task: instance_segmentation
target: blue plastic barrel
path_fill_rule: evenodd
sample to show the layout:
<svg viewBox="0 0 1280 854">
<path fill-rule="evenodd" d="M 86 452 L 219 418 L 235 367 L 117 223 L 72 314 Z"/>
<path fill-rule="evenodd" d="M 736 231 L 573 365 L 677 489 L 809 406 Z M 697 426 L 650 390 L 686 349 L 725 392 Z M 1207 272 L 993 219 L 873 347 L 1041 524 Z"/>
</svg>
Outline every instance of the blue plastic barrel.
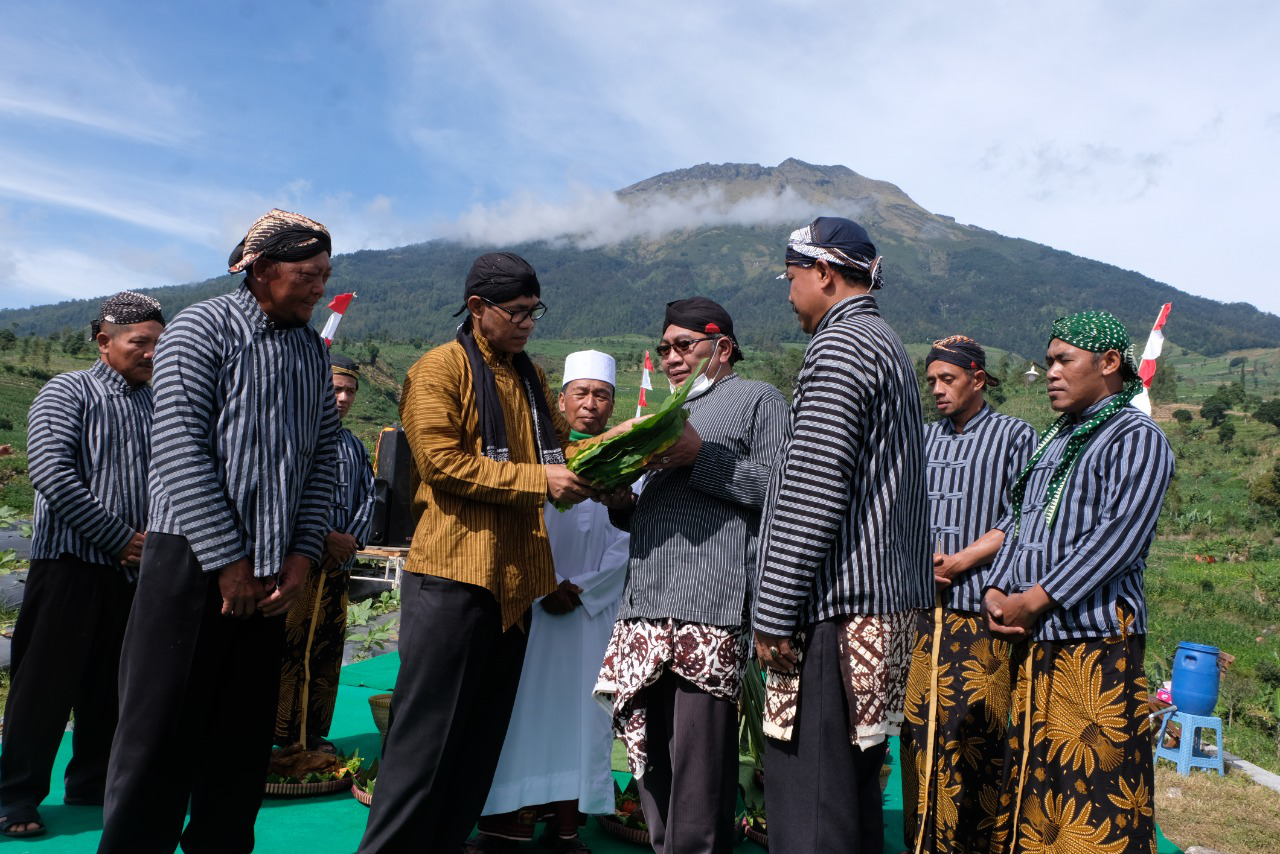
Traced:
<svg viewBox="0 0 1280 854">
<path fill-rule="evenodd" d="M 1219 648 L 1188 642 L 1181 642 L 1175 654 L 1172 676 L 1172 698 L 1179 711 L 1190 715 L 1211 716 L 1218 698 L 1220 674 L 1218 664 Z"/>
</svg>

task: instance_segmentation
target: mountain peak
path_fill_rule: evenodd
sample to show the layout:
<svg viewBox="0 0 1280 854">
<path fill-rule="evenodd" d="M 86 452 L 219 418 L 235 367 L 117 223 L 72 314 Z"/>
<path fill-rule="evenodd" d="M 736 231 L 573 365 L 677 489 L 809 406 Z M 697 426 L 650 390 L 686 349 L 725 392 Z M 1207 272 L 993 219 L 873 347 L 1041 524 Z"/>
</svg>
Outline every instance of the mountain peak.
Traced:
<svg viewBox="0 0 1280 854">
<path fill-rule="evenodd" d="M 714 164 L 708 163 L 660 174 L 617 191 L 619 198 L 640 206 L 655 198 L 684 201 L 716 191 L 730 204 L 758 196 L 779 196 L 789 193 L 809 204 L 813 215 L 837 215 L 855 219 L 874 231 L 880 229 L 914 238 L 958 238 L 965 228 L 956 224 L 952 218 L 933 214 L 918 205 L 899 187 L 891 183 L 868 178 L 843 165 L 816 165 L 794 158 L 788 158 L 775 167 L 738 163 Z"/>
</svg>

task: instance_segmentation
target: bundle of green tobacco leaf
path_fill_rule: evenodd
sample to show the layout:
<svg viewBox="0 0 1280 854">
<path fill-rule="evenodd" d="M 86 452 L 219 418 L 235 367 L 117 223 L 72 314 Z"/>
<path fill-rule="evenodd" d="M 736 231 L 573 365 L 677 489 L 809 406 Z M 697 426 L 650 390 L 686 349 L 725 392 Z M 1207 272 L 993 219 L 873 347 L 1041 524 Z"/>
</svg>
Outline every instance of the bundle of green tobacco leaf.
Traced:
<svg viewBox="0 0 1280 854">
<path fill-rule="evenodd" d="M 653 414 L 638 422 L 625 432 L 594 445 L 577 455 L 567 463 L 570 470 L 609 490 L 632 484 L 642 476 L 645 464 L 653 457 L 675 444 L 682 434 L 689 413 L 682 407 L 693 385 L 693 380 L 701 371 L 701 365 L 681 387 L 678 391 L 667 398 Z M 556 503 L 559 510 L 568 509 Z"/>
</svg>

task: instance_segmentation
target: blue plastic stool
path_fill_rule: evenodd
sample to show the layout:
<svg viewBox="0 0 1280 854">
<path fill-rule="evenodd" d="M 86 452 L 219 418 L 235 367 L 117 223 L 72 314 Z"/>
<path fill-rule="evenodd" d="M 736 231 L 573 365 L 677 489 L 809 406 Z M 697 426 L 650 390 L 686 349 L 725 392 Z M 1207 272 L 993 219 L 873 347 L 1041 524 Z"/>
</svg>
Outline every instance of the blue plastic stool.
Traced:
<svg viewBox="0 0 1280 854">
<path fill-rule="evenodd" d="M 1155 753 L 1157 759 L 1164 758 L 1176 764 L 1178 773 L 1182 776 L 1189 776 L 1192 767 L 1216 769 L 1220 776 L 1225 775 L 1223 758 L 1222 725 L 1220 717 L 1188 715 L 1178 710 L 1165 717 L 1157 737 Z M 1201 730 L 1214 730 L 1216 736 L 1217 752 L 1215 756 L 1209 756 L 1200 751 Z M 1163 746 L 1165 731 L 1171 722 L 1182 725 L 1178 748 L 1167 748 Z"/>
</svg>

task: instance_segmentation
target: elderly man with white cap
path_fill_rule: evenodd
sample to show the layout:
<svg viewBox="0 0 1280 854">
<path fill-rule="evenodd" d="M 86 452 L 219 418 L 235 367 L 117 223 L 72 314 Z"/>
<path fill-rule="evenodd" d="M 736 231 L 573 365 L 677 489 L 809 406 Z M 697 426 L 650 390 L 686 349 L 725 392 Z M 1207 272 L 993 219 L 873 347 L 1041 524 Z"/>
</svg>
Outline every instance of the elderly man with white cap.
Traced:
<svg viewBox="0 0 1280 854">
<path fill-rule="evenodd" d="M 556 852 L 587 852 L 577 833 L 585 814 L 612 813 L 614 801 L 610 764 L 612 741 L 609 717 L 590 695 L 613 625 L 625 579 L 629 547 L 628 535 L 610 524 L 607 508 L 590 500 L 562 512 L 546 503 L 545 518 L 559 587 L 534 607 L 523 672 L 504 746 L 478 829 L 466 851 L 515 851 L 519 841 L 532 838 L 537 821 L 547 820 L 543 841 Z M 558 406 L 571 428 L 571 439 L 579 440 L 603 434 L 614 407 L 616 361 L 606 353 L 592 350 L 571 353 L 566 359 Z"/>
</svg>

